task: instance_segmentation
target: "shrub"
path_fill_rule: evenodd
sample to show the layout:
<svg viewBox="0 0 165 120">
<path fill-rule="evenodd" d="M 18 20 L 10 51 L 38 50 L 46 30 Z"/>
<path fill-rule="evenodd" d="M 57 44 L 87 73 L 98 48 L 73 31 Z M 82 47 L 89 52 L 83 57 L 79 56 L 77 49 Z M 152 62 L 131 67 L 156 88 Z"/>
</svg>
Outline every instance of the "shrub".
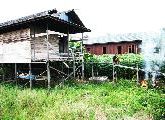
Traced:
<svg viewBox="0 0 165 120">
<path fill-rule="evenodd" d="M 90 77 L 91 76 L 92 66 L 93 66 L 94 71 L 95 75 L 108 76 L 110 78 L 112 78 L 112 74 L 113 70 L 112 61 L 113 55 L 97 55 L 85 54 L 85 73 L 86 77 Z M 129 66 L 127 67 L 132 67 L 136 68 L 136 66 L 137 64 L 139 68 L 143 68 L 144 63 L 143 60 L 143 56 L 139 54 L 123 54 L 118 56 L 120 61 L 120 65 Z M 129 79 L 133 78 L 136 74 L 136 70 L 134 70 L 127 68 L 115 67 L 115 71 L 117 71 L 117 74 L 119 78 L 129 78 Z"/>
</svg>

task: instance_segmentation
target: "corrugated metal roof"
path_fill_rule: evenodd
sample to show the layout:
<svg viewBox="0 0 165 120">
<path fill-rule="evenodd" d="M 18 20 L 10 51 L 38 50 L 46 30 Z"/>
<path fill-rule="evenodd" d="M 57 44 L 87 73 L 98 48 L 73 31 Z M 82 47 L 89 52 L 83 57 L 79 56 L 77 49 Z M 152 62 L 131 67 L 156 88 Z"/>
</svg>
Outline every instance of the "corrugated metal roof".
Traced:
<svg viewBox="0 0 165 120">
<path fill-rule="evenodd" d="M 160 39 L 160 37 L 159 33 L 151 32 L 141 32 L 137 33 L 133 33 L 117 34 L 106 34 L 106 35 L 93 38 L 90 38 L 86 41 L 84 41 L 84 44 L 101 44 L 113 42 L 125 42 L 123 41 L 129 42 L 137 40 L 147 41 L 148 40 Z"/>
<path fill-rule="evenodd" d="M 31 15 L 19 18 L 19 19 L 9 21 L 2 23 L 0 23 L 0 30 L 2 30 L 7 27 L 17 25 L 19 24 L 20 25 L 27 23 L 29 23 L 29 21 L 41 20 L 43 18 L 50 18 L 54 20 L 59 21 L 62 23 L 71 24 L 69 25 L 75 26 L 80 29 L 81 29 L 82 32 L 90 32 L 91 30 L 86 28 L 82 22 L 79 18 L 77 14 L 76 14 L 74 10 L 65 11 L 61 12 L 57 12 L 57 10 L 55 9 L 50 10 L 46 11 Z"/>
</svg>

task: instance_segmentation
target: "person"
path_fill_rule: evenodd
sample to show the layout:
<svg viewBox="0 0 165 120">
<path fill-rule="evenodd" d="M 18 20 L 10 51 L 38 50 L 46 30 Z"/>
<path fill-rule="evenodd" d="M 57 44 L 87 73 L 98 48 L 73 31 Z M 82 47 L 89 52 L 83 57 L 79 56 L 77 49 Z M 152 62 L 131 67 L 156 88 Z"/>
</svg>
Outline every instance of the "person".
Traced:
<svg viewBox="0 0 165 120">
<path fill-rule="evenodd" d="M 119 64 L 119 59 L 116 53 L 114 57 L 113 55 L 113 63 L 115 64 Z"/>
</svg>

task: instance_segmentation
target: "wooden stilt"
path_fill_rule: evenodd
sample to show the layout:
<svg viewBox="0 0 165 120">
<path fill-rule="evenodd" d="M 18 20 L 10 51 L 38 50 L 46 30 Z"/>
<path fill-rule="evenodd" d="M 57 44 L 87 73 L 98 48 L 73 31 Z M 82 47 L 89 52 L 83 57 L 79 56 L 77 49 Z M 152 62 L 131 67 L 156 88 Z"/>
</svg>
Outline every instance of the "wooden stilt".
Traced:
<svg viewBox="0 0 165 120">
<path fill-rule="evenodd" d="M 17 86 L 17 64 L 15 62 L 15 80 Z"/>
<path fill-rule="evenodd" d="M 3 62 L 2 64 L 2 81 L 6 80 L 5 79 L 4 66 Z"/>
<path fill-rule="evenodd" d="M 83 34 L 82 32 L 82 36 L 81 47 L 82 59 L 82 80 L 84 80 L 84 59 L 83 46 Z"/>
<path fill-rule="evenodd" d="M 46 38 L 47 44 L 47 64 L 46 62 L 47 68 L 47 72 L 48 86 L 48 91 L 50 88 L 50 73 L 49 60 L 49 42 L 48 44 L 49 40 L 48 25 L 48 22 L 47 24 L 47 32 L 46 30 L 47 34 L 47 40 Z"/>
<path fill-rule="evenodd" d="M 47 61 L 47 73 L 48 85 L 48 89 L 50 89 L 50 70 L 49 61 Z"/>
<path fill-rule="evenodd" d="M 30 78 L 29 76 L 30 80 L 29 83 L 30 81 L 30 89 L 32 89 L 32 80 L 31 67 L 31 63 L 29 63 L 29 74 Z"/>
<path fill-rule="evenodd" d="M 68 44 L 67 42 L 68 46 L 68 51 L 67 49 L 68 55 L 68 59 L 69 57 L 69 42 L 70 38 L 69 34 L 69 30 L 68 28 L 67 40 Z"/>
<path fill-rule="evenodd" d="M 73 77 L 75 78 L 76 77 L 75 68 L 75 60 L 74 49 L 73 52 Z"/>
</svg>

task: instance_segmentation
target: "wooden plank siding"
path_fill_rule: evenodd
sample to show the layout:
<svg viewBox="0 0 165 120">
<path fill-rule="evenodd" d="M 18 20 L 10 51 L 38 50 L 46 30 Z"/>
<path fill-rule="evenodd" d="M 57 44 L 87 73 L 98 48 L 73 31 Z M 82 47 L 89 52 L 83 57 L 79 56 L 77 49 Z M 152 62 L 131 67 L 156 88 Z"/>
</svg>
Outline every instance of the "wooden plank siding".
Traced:
<svg viewBox="0 0 165 120">
<path fill-rule="evenodd" d="M 134 51 L 134 53 L 136 53 L 136 49 L 137 49 L 137 53 L 140 53 L 140 49 L 139 47 L 140 43 L 138 43 L 131 41 L 133 42 L 125 42 L 113 43 L 99 44 L 85 45 L 86 51 L 92 53 L 90 54 L 102 55 L 103 53 L 103 47 L 107 48 L 106 49 L 106 54 L 123 54 L 130 53 L 129 49 L 130 48 L 128 47 L 133 45 L 134 47 L 132 51 Z M 117 53 L 119 52 L 118 50 L 118 46 L 121 46 L 121 53 Z"/>
<path fill-rule="evenodd" d="M 36 28 L 35 39 L 34 36 L 34 32 L 29 28 L 25 29 L 22 29 L 14 31 L 1 34 L 0 35 L 0 63 L 30 63 L 36 61 L 46 61 L 47 59 L 47 44 L 46 40 L 47 38 L 46 33 L 38 33 L 39 29 L 40 28 Z M 48 42 L 49 46 L 49 59 L 52 60 L 59 60 L 60 58 L 59 52 L 60 53 L 67 52 L 67 42 L 66 37 L 58 37 L 58 34 L 49 34 Z M 60 47 L 58 46 L 61 45 Z M 60 49 L 61 47 L 61 51 Z"/>
<path fill-rule="evenodd" d="M 33 61 L 46 60 L 47 58 L 47 48 L 46 35 L 42 35 L 44 36 L 35 37 L 35 41 L 33 37 L 31 43 L 32 59 Z M 49 44 L 49 58 L 51 59 L 59 57 L 58 55 L 59 51 L 59 40 L 61 39 L 59 39 L 57 34 L 52 34 L 50 35 L 49 36 L 48 42 Z M 34 53 L 35 51 L 35 55 Z"/>
<path fill-rule="evenodd" d="M 26 29 L 22 29 L 14 31 L 1 34 L 0 35 L 0 63 L 30 63 L 31 61 L 31 53 L 30 36 L 30 29 L 28 28 Z"/>
</svg>

